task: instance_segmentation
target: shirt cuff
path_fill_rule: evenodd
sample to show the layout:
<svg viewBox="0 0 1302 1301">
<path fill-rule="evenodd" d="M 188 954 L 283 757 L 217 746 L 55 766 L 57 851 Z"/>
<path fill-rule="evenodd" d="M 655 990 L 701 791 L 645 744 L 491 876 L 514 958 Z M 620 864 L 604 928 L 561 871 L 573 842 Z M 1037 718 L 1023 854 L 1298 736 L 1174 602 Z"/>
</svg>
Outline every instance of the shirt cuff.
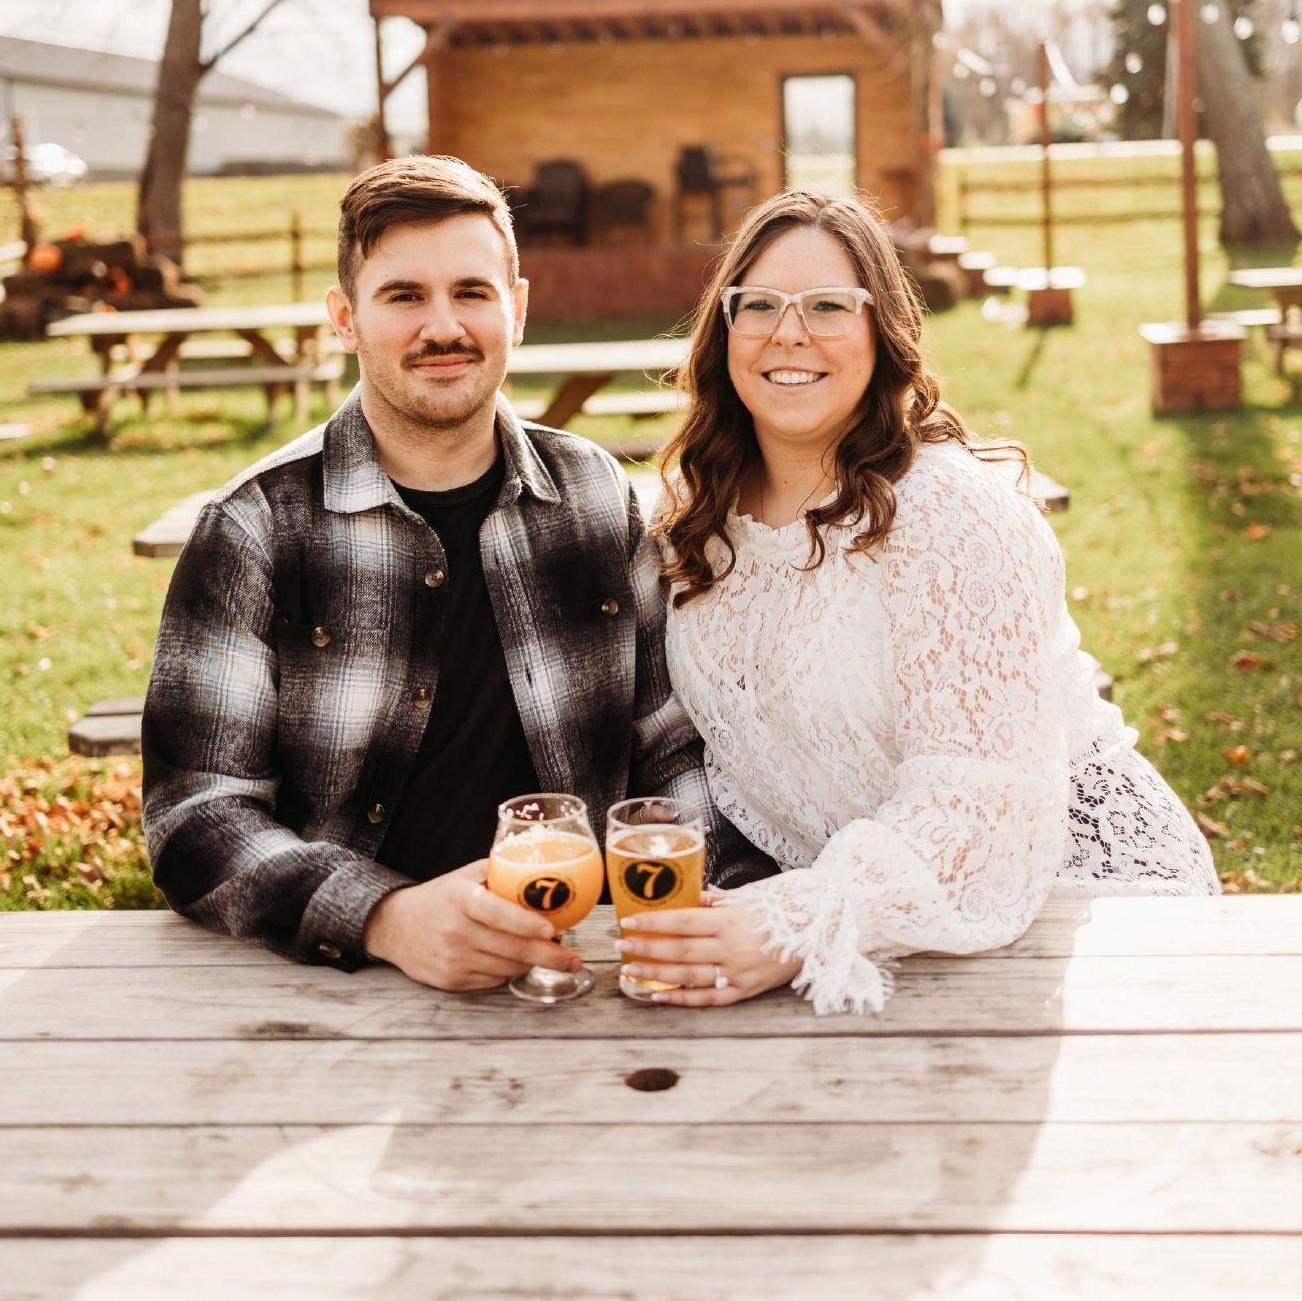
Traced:
<svg viewBox="0 0 1302 1301">
<path fill-rule="evenodd" d="M 304 962 L 327 964 L 350 972 L 368 960 L 362 938 L 365 924 L 376 905 L 392 891 L 417 884 L 411 878 L 368 859 L 358 858 L 344 861 L 318 888 L 304 912 L 298 936 L 296 956 Z"/>
</svg>

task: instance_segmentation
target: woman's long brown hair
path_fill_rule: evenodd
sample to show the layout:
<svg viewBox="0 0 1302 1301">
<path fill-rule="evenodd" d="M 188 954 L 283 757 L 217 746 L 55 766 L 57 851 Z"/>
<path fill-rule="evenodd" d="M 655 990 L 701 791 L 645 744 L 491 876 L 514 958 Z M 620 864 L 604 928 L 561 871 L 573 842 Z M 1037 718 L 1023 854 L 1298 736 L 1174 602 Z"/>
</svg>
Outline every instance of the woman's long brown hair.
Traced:
<svg viewBox="0 0 1302 1301">
<path fill-rule="evenodd" d="M 885 223 L 862 199 L 834 198 L 803 190 L 787 190 L 750 210 L 694 311 L 691 357 L 677 379 L 690 400 L 686 421 L 658 458 L 667 507 L 654 531 L 671 549 L 664 577 L 682 586 L 673 599 L 676 606 L 691 601 L 733 570 L 737 555 L 726 530 L 726 517 L 759 454 L 752 417 L 733 388 L 727 365 L 727 328 L 719 302 L 723 290 L 738 283 L 763 251 L 792 228 L 813 227 L 827 231 L 841 243 L 856 267 L 860 284 L 871 292 L 876 364 L 854 420 L 835 448 L 835 499 L 805 514 L 810 538 L 810 569 L 825 560 L 824 527 L 840 520 L 862 525 L 847 549 L 867 552 L 889 534 L 897 508 L 893 485 L 910 469 L 921 443 L 955 441 L 984 458 L 1021 459 L 1024 477 L 1030 466 L 1024 450 L 1012 442 L 975 447 L 959 414 L 940 400 L 938 383 L 925 366 L 920 350 L 923 310 L 920 294 L 898 258 Z M 707 545 L 717 536 L 728 550 L 728 562 L 717 574 L 706 556 Z"/>
</svg>

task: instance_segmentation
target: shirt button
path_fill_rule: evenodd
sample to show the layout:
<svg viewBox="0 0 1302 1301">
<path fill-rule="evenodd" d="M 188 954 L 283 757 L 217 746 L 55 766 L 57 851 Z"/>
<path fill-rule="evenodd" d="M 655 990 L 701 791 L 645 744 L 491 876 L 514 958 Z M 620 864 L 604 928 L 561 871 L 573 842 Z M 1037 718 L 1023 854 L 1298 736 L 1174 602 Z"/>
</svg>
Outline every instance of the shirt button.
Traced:
<svg viewBox="0 0 1302 1301">
<path fill-rule="evenodd" d="M 376 802 L 368 811 L 367 816 L 370 823 L 374 824 L 378 824 L 384 820 L 386 813 L 384 806 Z"/>
<path fill-rule="evenodd" d="M 424 576 L 424 581 L 426 586 L 432 588 L 437 588 L 443 585 L 446 577 L 445 573 L 442 569 L 434 568 L 427 571 Z"/>
<path fill-rule="evenodd" d="M 618 614 L 620 607 L 619 601 L 614 598 L 609 598 L 601 604 L 601 611 L 606 615 L 612 617 Z"/>
<path fill-rule="evenodd" d="M 328 960 L 335 961 L 339 960 L 342 956 L 342 952 L 340 948 L 333 944 L 324 942 L 318 945 L 318 952 Z"/>
<path fill-rule="evenodd" d="M 428 705 L 431 700 L 431 693 L 428 688 L 422 686 L 416 689 L 413 695 L 413 702 L 417 705 Z"/>
<path fill-rule="evenodd" d="M 321 626 L 317 626 L 312 631 L 311 637 L 314 645 L 319 648 L 323 648 L 328 645 L 331 639 L 331 635 L 327 627 Z"/>
</svg>

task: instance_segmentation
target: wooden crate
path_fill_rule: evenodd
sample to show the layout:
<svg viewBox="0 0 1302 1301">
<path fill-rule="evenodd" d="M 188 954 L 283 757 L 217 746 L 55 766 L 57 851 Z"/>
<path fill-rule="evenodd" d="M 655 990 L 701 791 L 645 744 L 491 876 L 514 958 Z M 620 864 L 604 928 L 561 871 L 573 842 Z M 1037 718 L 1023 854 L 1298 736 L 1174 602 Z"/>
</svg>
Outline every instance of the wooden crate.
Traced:
<svg viewBox="0 0 1302 1301">
<path fill-rule="evenodd" d="M 1151 323 L 1141 326 L 1141 334 L 1152 346 L 1152 409 L 1160 414 L 1232 409 L 1242 406 L 1242 392 L 1240 367 L 1245 330 L 1234 322 L 1205 320 L 1197 331 L 1179 323 Z"/>
</svg>

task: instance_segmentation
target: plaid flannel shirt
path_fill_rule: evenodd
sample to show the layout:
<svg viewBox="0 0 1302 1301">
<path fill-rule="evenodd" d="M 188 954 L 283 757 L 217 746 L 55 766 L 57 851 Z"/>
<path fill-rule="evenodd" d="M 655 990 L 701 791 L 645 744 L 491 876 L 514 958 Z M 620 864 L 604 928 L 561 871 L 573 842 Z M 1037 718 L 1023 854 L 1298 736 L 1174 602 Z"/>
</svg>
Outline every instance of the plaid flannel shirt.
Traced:
<svg viewBox="0 0 1302 1301">
<path fill-rule="evenodd" d="M 380 898 L 412 881 L 373 860 L 408 780 L 437 688 L 439 667 L 426 578 L 447 564 L 437 535 L 400 497 L 378 462 L 373 437 L 355 392 L 330 420 L 246 470 L 206 505 L 176 568 L 165 604 L 144 713 L 144 826 L 156 880 L 174 909 L 217 931 L 257 939 L 288 956 L 352 970 L 364 959 L 361 930 Z M 520 421 L 502 398 L 496 423 L 506 462 L 504 486 L 480 534 L 483 568 L 517 706 L 542 787 L 583 797 L 600 839 L 607 807 L 630 793 L 678 796 L 707 810 L 710 880 L 727 888 L 776 870 L 712 808 L 702 765 L 702 743 L 671 690 L 663 652 L 664 604 L 653 545 L 647 537 L 630 483 L 613 458 L 584 439 Z"/>
</svg>

